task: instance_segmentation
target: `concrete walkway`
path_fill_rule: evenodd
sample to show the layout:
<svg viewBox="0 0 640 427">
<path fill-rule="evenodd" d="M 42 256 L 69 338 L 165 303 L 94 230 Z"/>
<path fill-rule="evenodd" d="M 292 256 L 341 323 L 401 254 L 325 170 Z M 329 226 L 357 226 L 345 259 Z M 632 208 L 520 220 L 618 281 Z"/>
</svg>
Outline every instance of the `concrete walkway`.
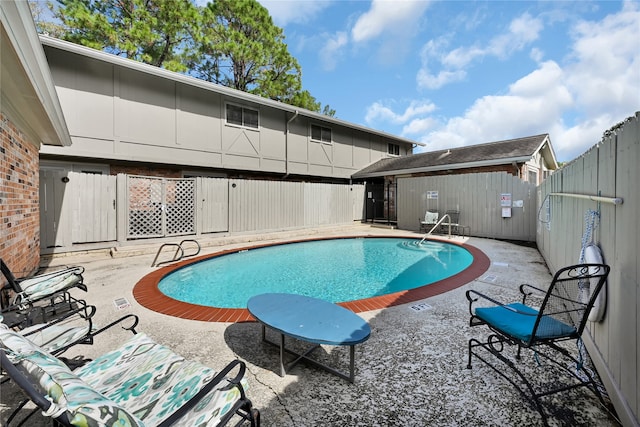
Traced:
<svg viewBox="0 0 640 427">
<path fill-rule="evenodd" d="M 472 370 L 467 369 L 467 342 L 470 337 L 485 337 L 486 330 L 468 327 L 468 307 L 464 292 L 472 288 L 511 302 L 518 296 L 517 286 L 524 282 L 543 287 L 550 282 L 551 276 L 537 249 L 494 240 L 471 238 L 465 241 L 486 253 L 493 263 L 488 271 L 475 281 L 455 290 L 424 300 L 431 308 L 417 311 L 409 304 L 359 314 L 371 324 L 371 339 L 356 347 L 356 377 L 354 385 L 311 366 L 299 364 L 283 379 L 277 374 L 278 349 L 261 343 L 261 329 L 257 323 L 210 323 L 179 319 L 156 313 L 138 305 L 132 296 L 132 288 L 139 279 L 155 269 L 150 267 L 158 246 L 134 246 L 110 251 L 51 258 L 50 265 L 79 264 L 86 268 L 85 280 L 90 292 L 74 294 L 97 306 L 97 323 L 105 324 L 124 314 L 134 313 L 140 317 L 139 331 L 170 347 L 185 357 L 219 369 L 236 357 L 247 363 L 250 388 L 247 394 L 262 414 L 262 426 L 508 426 L 543 425 L 540 416 L 510 384 L 476 360 Z M 551 425 L 613 426 L 617 424 L 592 393 L 583 390 L 564 393 L 546 401 Z M 295 238 L 336 235 L 413 235 L 409 232 L 357 225 L 348 227 L 277 233 L 258 236 L 225 236 L 202 241 L 204 253 L 245 246 L 250 242 L 280 241 Z M 98 337 L 94 346 L 77 346 L 65 355 L 92 357 L 117 346 L 130 336 L 127 332 L 115 330 Z M 328 347 L 314 353 L 331 364 L 347 369 L 348 349 Z M 4 383 L 0 392 L 0 419 L 5 421 L 8 407 L 16 402 L 18 397 L 15 386 Z M 521 360 L 532 372 L 541 369 L 529 353 Z M 131 306 L 118 310 L 113 302 L 125 297 Z M 39 413 L 29 425 L 44 425 Z"/>
</svg>

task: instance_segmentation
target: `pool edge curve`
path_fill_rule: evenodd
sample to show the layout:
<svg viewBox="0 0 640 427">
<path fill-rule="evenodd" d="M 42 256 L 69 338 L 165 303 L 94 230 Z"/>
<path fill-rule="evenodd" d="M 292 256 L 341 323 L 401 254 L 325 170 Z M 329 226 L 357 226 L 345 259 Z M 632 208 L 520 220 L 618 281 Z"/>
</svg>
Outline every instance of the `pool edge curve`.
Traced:
<svg viewBox="0 0 640 427">
<path fill-rule="evenodd" d="M 177 262 L 168 266 L 162 267 L 146 275 L 135 284 L 132 292 L 135 300 L 142 306 L 155 312 L 184 319 L 211 322 L 225 322 L 230 323 L 256 321 L 246 308 L 223 308 L 197 305 L 176 300 L 165 295 L 158 288 L 158 284 L 162 278 L 173 271 L 190 264 L 214 257 L 243 250 L 285 244 L 309 241 L 348 238 L 359 238 L 392 237 L 368 235 L 366 236 L 350 236 L 293 240 L 284 242 L 257 245 L 220 251 Z M 481 250 L 469 244 L 454 242 L 446 242 L 463 247 L 470 252 L 473 258 L 471 265 L 464 270 L 454 275 L 436 282 L 416 288 L 385 295 L 339 303 L 337 304 L 356 313 L 386 308 L 416 301 L 444 293 L 462 286 L 477 278 L 489 269 L 490 260 Z M 416 239 L 416 236 L 392 236 L 398 238 Z"/>
</svg>

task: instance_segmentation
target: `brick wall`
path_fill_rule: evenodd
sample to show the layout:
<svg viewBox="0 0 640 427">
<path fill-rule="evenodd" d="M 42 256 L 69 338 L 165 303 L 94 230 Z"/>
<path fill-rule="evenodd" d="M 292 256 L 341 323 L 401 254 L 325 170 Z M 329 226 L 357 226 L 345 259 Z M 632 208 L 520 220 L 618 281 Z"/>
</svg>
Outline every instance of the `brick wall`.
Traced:
<svg viewBox="0 0 640 427">
<path fill-rule="evenodd" d="M 156 177 L 169 178 L 182 178 L 182 173 L 180 169 L 165 168 L 153 165 L 151 166 L 134 166 L 110 165 L 110 175 L 116 175 L 120 173 L 132 175 Z"/>
<path fill-rule="evenodd" d="M 25 135 L 20 132 L 7 117 L 0 113 L 0 256 L 7 264 L 17 277 L 25 276 L 37 270 L 40 259 L 39 220 L 39 156 L 38 149 L 27 140 Z M 0 281 L 4 281 L 3 276 Z"/>
</svg>

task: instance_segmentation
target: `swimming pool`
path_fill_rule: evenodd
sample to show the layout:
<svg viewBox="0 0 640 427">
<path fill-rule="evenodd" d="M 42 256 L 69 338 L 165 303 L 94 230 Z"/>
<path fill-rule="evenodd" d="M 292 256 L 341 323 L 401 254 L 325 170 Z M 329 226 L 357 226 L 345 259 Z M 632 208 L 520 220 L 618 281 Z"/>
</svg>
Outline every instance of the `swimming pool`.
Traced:
<svg viewBox="0 0 640 427">
<path fill-rule="evenodd" d="M 412 240 L 396 238 L 359 238 L 355 239 L 333 239 L 302 242 L 246 250 L 213 258 L 181 268 L 164 277 L 158 285 L 160 291 L 171 298 L 188 303 L 227 308 L 244 308 L 251 297 L 265 292 L 290 293 L 313 297 L 336 303 L 361 299 L 403 291 L 430 284 L 458 273 L 468 267 L 474 259 L 469 251 L 460 246 L 441 242 Z"/>
<path fill-rule="evenodd" d="M 450 290 L 474 279 L 488 269 L 489 261 L 483 253 L 473 246 L 428 240 L 419 246 L 415 237 L 369 237 L 320 239 L 291 242 L 284 244 L 255 246 L 225 251 L 184 261 L 157 270 L 141 279 L 134 288 L 134 296 L 140 304 L 155 311 L 183 318 L 213 321 L 238 321 L 252 319 L 246 312 L 246 301 L 253 295 L 268 292 L 286 292 L 318 297 L 337 303 L 358 312 L 414 301 Z"/>
</svg>

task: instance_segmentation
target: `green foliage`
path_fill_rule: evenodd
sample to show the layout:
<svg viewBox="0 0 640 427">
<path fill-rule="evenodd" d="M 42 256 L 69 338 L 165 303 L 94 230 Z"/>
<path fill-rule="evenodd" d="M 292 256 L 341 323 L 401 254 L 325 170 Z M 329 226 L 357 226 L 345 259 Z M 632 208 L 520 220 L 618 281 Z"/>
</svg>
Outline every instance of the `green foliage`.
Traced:
<svg viewBox="0 0 640 427">
<path fill-rule="evenodd" d="M 255 0 L 216 0 L 198 8 L 191 0 L 59 0 L 59 8 L 50 7 L 61 24 L 54 28 L 54 36 L 76 43 L 174 71 L 183 72 L 199 78 L 267 98 L 314 111 L 321 112 L 322 105 L 307 91 L 302 89 L 301 66 L 289 52 L 282 29 L 274 25 L 268 11 Z M 326 105 L 322 112 L 333 117 L 336 112 Z M 39 28 L 44 31 L 42 22 Z"/>
<path fill-rule="evenodd" d="M 301 72 L 299 64 L 288 52 L 282 30 L 274 25 L 268 11 L 255 0 L 217 0 L 203 8 L 202 35 L 199 55 L 192 64 L 192 73 L 200 78 L 272 99 L 287 102 L 301 87 Z"/>
<path fill-rule="evenodd" d="M 47 20 L 45 10 L 53 10 L 54 7 L 51 1 L 44 2 L 40 0 L 29 0 L 29 6 L 36 25 L 38 33 L 47 35 L 58 38 L 62 38 L 64 33 L 64 28 L 60 25 Z"/>
<path fill-rule="evenodd" d="M 182 57 L 190 47 L 191 34 L 198 17 L 197 8 L 188 0 L 63 0 L 55 15 L 61 21 L 65 31 L 62 38 L 69 41 L 112 53 L 174 71 L 188 71 Z"/>
</svg>

